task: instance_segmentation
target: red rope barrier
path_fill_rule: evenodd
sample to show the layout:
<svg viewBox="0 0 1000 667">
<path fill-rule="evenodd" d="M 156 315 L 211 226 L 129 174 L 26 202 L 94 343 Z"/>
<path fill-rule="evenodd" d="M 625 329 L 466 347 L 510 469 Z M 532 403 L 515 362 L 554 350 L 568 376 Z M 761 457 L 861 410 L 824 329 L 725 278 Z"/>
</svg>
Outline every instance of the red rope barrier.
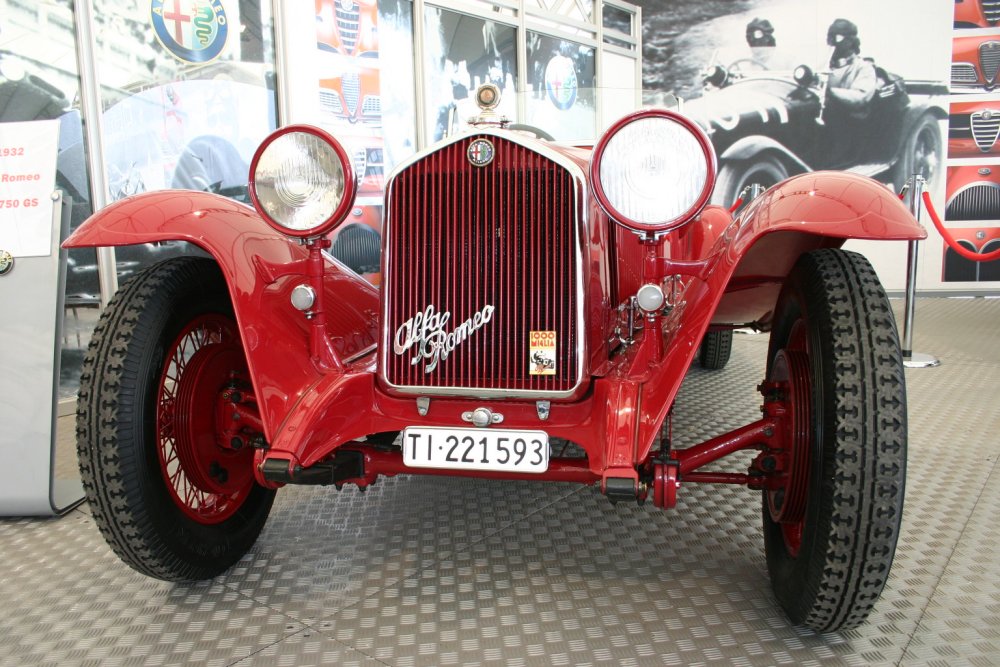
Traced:
<svg viewBox="0 0 1000 667">
<path fill-rule="evenodd" d="M 742 198 L 738 198 L 732 206 L 730 207 L 729 211 L 731 214 L 736 212 L 743 203 L 743 199 Z"/>
<path fill-rule="evenodd" d="M 984 254 L 976 253 L 965 248 L 959 245 L 949 231 L 945 228 L 931 202 L 930 192 L 925 191 L 923 194 L 923 200 L 933 223 L 939 233 L 951 249 L 963 257 L 975 262 L 981 262 L 992 261 L 1000 258 L 1000 249 Z"/>
</svg>

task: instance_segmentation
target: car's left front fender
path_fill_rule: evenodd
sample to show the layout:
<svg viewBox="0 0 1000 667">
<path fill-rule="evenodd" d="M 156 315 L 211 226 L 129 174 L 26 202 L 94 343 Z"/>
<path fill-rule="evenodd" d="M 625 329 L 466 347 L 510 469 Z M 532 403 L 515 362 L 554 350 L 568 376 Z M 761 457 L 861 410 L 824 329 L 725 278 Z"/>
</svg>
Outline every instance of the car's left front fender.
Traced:
<svg viewBox="0 0 1000 667">
<path fill-rule="evenodd" d="M 290 291 L 306 277 L 288 268 L 302 265 L 308 254 L 305 248 L 270 229 L 252 208 L 217 195 L 191 191 L 162 191 L 125 198 L 103 209 L 84 222 L 62 245 L 68 248 L 130 245 L 166 241 L 188 241 L 209 252 L 220 266 L 226 280 L 239 326 L 267 438 L 272 439 L 294 405 L 326 373 L 311 360 L 308 322 L 304 314 L 290 306 Z M 378 293 L 374 287 L 328 256 L 325 266 L 324 284 L 329 338 L 333 349 L 344 363 L 370 364 L 376 340 Z"/>
</svg>

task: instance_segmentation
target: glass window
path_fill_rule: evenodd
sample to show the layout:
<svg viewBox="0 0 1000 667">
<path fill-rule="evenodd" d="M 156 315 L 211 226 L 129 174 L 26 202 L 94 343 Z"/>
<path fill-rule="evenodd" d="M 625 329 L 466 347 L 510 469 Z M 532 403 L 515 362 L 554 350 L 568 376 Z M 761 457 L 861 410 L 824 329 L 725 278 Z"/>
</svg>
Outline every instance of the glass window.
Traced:
<svg viewBox="0 0 1000 667">
<path fill-rule="evenodd" d="M 603 27 L 623 33 L 630 36 L 633 34 L 632 25 L 633 14 L 623 9 L 610 5 L 603 5 Z"/>
<path fill-rule="evenodd" d="M 109 202 L 142 192 L 170 188 L 186 188 L 212 192 L 246 202 L 249 163 L 258 144 L 276 127 L 271 4 L 265 0 L 94 0 L 94 29 L 103 111 L 103 143 Z M 118 276 L 122 280 L 143 266 L 177 254 L 198 252 L 182 243 L 172 242 L 119 248 L 116 253 Z"/>
<path fill-rule="evenodd" d="M 70 227 L 75 228 L 91 214 L 89 179 L 80 110 L 76 103 L 79 88 L 73 8 L 71 0 L 51 0 L 45 3 L 11 2 L 0 26 L 0 122 L 21 122 L 43 120 L 59 120 L 56 186 L 72 201 Z M 66 277 L 65 320 L 59 396 L 72 397 L 77 392 L 82 359 L 98 314 L 99 296 L 96 251 L 92 249 L 69 250 Z"/>
<path fill-rule="evenodd" d="M 515 92 L 517 84 L 516 31 L 514 27 L 501 23 L 429 6 L 425 11 L 425 46 L 424 77 L 426 127 L 428 140 L 436 141 L 453 132 L 466 119 L 477 114 L 479 110 L 474 101 L 474 92 L 480 84 L 492 82 L 501 88 L 501 101 L 498 112 L 513 120 L 517 117 Z"/>
<path fill-rule="evenodd" d="M 527 32 L 528 83 L 528 97 L 525 122 L 548 132 L 557 140 L 580 140 L 593 139 L 596 133 L 595 74 L 595 49 L 568 40 L 534 32 Z"/>
</svg>

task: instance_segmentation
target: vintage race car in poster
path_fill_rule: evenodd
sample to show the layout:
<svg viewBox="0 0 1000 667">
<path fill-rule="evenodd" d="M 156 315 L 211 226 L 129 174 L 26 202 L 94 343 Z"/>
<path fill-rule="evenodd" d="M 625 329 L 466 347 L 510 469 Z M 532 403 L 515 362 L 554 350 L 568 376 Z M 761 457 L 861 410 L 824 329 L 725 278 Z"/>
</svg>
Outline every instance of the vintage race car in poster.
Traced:
<svg viewBox="0 0 1000 667">
<path fill-rule="evenodd" d="M 731 63 L 713 65 L 706 73 L 707 88 L 703 96 L 687 103 L 683 110 L 698 121 L 708 132 L 720 162 L 719 179 L 712 201 L 721 205 L 731 205 L 745 186 L 755 182 L 769 187 L 792 175 L 823 169 L 842 170 L 869 176 L 899 188 L 913 173 L 920 173 L 933 188 L 942 174 L 943 148 L 939 121 L 946 117 L 945 97 L 948 93 L 946 84 L 923 81 L 902 81 L 880 70 L 880 85 L 862 117 L 832 114 L 826 100 L 825 75 L 803 64 L 790 72 L 763 69 L 746 58 Z"/>
<path fill-rule="evenodd" d="M 909 240 L 926 236 L 897 195 L 869 177 L 818 171 L 783 180 L 749 202 L 738 216 L 708 202 L 717 182 L 717 158 L 707 135 L 696 123 L 672 109 L 644 109 L 621 118 L 590 148 L 558 144 L 512 128 L 495 110 L 500 90 L 488 84 L 475 93 L 482 110 L 468 130 L 430 146 L 397 165 L 386 184 L 380 290 L 327 255 L 327 235 L 351 215 L 357 188 L 351 157 L 334 136 L 311 126 L 282 127 L 261 144 L 250 166 L 251 207 L 205 192 L 167 191 L 126 198 L 93 215 L 65 244 L 73 248 L 185 239 L 203 248 L 211 258 L 178 258 L 147 268 L 121 287 L 96 328 L 83 372 L 77 427 L 81 472 L 96 523 L 121 560 L 148 576 L 174 581 L 209 578 L 221 574 L 253 547 L 279 488 L 296 483 L 365 488 L 384 476 L 422 474 L 586 484 L 613 500 L 671 509 L 689 484 L 747 486 L 745 502 L 761 506 L 761 530 L 775 596 L 793 621 L 824 632 L 852 627 L 866 619 L 887 580 L 900 528 L 906 460 L 906 406 L 902 360 L 892 310 L 873 270 L 863 256 L 839 248 L 848 238 Z M 758 420 L 689 447 L 677 448 L 670 437 L 673 400 L 706 332 L 747 326 L 771 333 Z M 726 457 L 740 458 L 741 473 L 712 465 Z"/>
</svg>

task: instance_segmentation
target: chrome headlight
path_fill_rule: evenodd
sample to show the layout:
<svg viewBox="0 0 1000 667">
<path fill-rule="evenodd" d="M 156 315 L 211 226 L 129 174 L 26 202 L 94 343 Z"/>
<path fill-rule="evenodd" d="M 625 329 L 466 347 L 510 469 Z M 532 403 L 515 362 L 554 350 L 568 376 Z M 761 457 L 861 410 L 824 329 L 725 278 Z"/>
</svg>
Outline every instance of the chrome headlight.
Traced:
<svg viewBox="0 0 1000 667">
<path fill-rule="evenodd" d="M 279 232 L 296 237 L 308 237 L 325 235 L 343 221 L 353 205 L 357 184 L 349 157 L 339 142 L 327 133 L 315 127 L 298 125 L 282 128 L 271 134 L 257 150 L 250 167 L 250 194 L 254 205 L 265 221 Z"/>
<path fill-rule="evenodd" d="M 716 175 L 716 160 L 714 151 L 705 133 L 690 120 L 674 112 L 662 109 L 649 109 L 634 113 L 620 120 L 605 133 L 596 146 L 591 166 L 591 182 L 600 205 L 616 222 L 639 232 L 666 232 L 677 228 L 693 219 L 705 205 L 713 189 Z"/>
</svg>

